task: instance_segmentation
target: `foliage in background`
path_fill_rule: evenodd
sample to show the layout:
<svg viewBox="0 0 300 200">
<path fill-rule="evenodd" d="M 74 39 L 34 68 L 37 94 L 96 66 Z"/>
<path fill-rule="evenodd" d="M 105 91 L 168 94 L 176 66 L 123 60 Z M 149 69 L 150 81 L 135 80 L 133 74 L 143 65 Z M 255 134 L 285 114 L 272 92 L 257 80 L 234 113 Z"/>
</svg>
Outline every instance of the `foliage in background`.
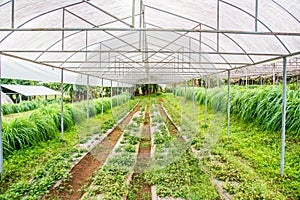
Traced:
<svg viewBox="0 0 300 200">
<path fill-rule="evenodd" d="M 276 86 L 267 86 L 248 88 L 232 86 L 231 91 L 231 112 L 245 121 L 251 121 L 255 122 L 265 129 L 276 131 L 280 130 L 282 126 L 281 122 L 282 116 L 282 87 Z M 226 112 L 227 108 L 227 87 L 219 88 L 208 89 L 205 92 L 205 88 L 195 88 L 194 93 L 195 101 L 202 105 L 207 101 L 209 107 L 216 111 Z M 286 127 L 288 131 L 298 134 L 300 134 L 300 91 L 287 89 L 287 108 Z M 192 88 L 187 88 L 185 93 L 185 88 L 179 88 L 175 90 L 175 94 L 179 96 L 186 96 L 188 100 L 192 100 L 193 96 Z"/>
</svg>

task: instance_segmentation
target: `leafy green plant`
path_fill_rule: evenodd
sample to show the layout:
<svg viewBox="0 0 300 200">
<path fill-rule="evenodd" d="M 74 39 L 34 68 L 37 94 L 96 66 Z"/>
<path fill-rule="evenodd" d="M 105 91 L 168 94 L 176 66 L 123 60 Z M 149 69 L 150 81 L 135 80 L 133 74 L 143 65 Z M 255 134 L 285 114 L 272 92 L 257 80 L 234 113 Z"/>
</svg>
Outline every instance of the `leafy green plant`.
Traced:
<svg viewBox="0 0 300 200">
<path fill-rule="evenodd" d="M 119 199 L 127 194 L 128 190 L 128 183 L 125 182 L 129 175 L 132 171 L 135 163 L 135 158 L 138 142 L 139 144 L 140 138 L 136 136 L 136 132 L 139 132 L 140 127 L 139 126 L 140 120 L 138 115 L 134 115 L 134 117 L 129 125 L 124 129 L 123 134 L 122 140 L 120 141 L 120 145 L 116 148 L 111 157 L 109 157 L 105 165 L 98 171 L 96 173 L 92 180 L 92 187 L 88 189 L 83 199 L 97 198 L 96 197 L 101 194 L 101 199 Z"/>
<path fill-rule="evenodd" d="M 286 167 L 285 176 L 279 176 L 280 150 L 280 134 L 270 128 L 263 128 L 266 124 L 262 125 L 257 123 L 257 121 L 250 116 L 257 116 L 254 108 L 260 105 L 264 109 L 260 112 L 272 112 L 277 109 L 270 109 L 268 104 L 275 105 L 280 104 L 277 99 L 280 99 L 280 88 L 252 88 L 247 90 L 243 88 L 233 88 L 232 103 L 233 109 L 238 109 L 239 111 L 231 120 L 231 138 L 227 139 L 227 126 L 224 126 L 224 117 L 223 113 L 213 112 L 211 106 L 208 111 L 207 116 L 207 122 L 209 126 L 206 128 L 199 126 L 199 131 L 193 139 L 191 145 L 197 149 L 199 154 L 204 160 L 204 165 L 209 173 L 215 178 L 220 181 L 224 188 L 229 194 L 233 194 L 235 198 L 240 199 L 299 199 L 299 171 L 296 166 L 299 161 L 299 154 L 297 152 L 299 148 L 299 135 L 295 134 L 287 134 L 287 141 L 286 156 L 285 163 Z M 210 142 L 214 142 L 214 145 L 207 149 Z M 199 109 L 203 112 L 205 106 L 201 105 Z M 255 102 L 250 98 L 259 99 L 259 102 Z M 264 96 L 269 93 L 268 89 L 272 95 Z M 173 111 L 169 114 L 173 117 Z"/>
<path fill-rule="evenodd" d="M 44 164 L 44 166 L 32 172 L 32 178 L 30 181 L 26 181 L 22 180 L 14 184 L 10 187 L 2 194 L 0 194 L 0 199 L 39 199 L 41 195 L 47 194 L 50 188 L 54 185 L 56 181 L 60 180 L 63 182 L 69 180 L 70 176 L 69 172 L 72 162 L 72 155 L 76 155 L 82 153 L 79 149 L 71 148 L 61 153 Z"/>
</svg>

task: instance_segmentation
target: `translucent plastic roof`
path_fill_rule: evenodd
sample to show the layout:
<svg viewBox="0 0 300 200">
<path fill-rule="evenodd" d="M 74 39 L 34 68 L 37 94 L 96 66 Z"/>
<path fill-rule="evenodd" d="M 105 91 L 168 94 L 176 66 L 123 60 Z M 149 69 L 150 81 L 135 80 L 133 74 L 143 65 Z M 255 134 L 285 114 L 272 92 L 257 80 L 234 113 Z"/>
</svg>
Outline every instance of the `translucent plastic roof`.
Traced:
<svg viewBox="0 0 300 200">
<path fill-rule="evenodd" d="M 60 95 L 61 93 L 46 87 L 42 86 L 23 85 L 10 85 L 2 84 L 1 87 L 2 87 L 14 92 L 14 93 L 18 93 L 26 96 L 30 96 L 47 95 Z"/>
<path fill-rule="evenodd" d="M 272 61 L 285 56 L 294 56 L 300 54 L 300 0 L 204 0 L 200 1 L 190 0 L 179 1 L 173 0 L 113 0 L 109 1 L 99 0 L 62 0 L 58 1 L 48 0 L 0 0 L 0 51 L 3 57 L 12 57 L 28 61 L 33 64 L 45 64 L 56 69 L 62 68 L 70 73 L 74 72 L 100 79 L 129 83 L 166 83 L 179 82 L 208 75 L 221 73 L 230 70 L 251 66 L 253 71 L 262 71 L 257 66 L 268 61 Z M 9 71 L 11 77 L 19 71 Z"/>
</svg>

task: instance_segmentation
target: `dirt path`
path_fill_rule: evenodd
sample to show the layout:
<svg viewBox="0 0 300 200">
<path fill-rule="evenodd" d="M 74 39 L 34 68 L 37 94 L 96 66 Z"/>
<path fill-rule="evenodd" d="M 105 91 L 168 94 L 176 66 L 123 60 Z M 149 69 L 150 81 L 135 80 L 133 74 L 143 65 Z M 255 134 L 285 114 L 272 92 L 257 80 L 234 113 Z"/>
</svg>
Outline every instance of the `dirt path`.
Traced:
<svg viewBox="0 0 300 200">
<path fill-rule="evenodd" d="M 82 186 L 90 184 L 92 180 L 90 179 L 95 171 L 101 167 L 106 160 L 110 153 L 113 148 L 122 134 L 120 127 L 124 128 L 128 124 L 132 117 L 139 109 L 139 104 L 129 114 L 125 119 L 121 121 L 119 125 L 115 127 L 109 135 L 105 138 L 90 152 L 72 169 L 70 173 L 71 175 L 71 180 L 61 186 L 52 189 L 49 195 L 47 195 L 46 199 L 57 199 L 76 200 L 81 198 L 83 194 Z M 62 190 L 56 189 L 62 187 Z"/>
<path fill-rule="evenodd" d="M 134 173 L 132 177 L 131 186 L 132 190 L 130 191 L 131 195 L 136 197 L 133 199 L 141 200 L 151 200 L 151 188 L 149 184 L 147 184 L 143 177 L 143 173 L 144 171 L 148 166 L 151 156 L 151 136 L 150 125 L 149 106 L 148 104 L 145 112 L 145 116 L 142 129 L 142 139 L 140 142 L 137 158 L 137 162 L 135 168 Z"/>
</svg>

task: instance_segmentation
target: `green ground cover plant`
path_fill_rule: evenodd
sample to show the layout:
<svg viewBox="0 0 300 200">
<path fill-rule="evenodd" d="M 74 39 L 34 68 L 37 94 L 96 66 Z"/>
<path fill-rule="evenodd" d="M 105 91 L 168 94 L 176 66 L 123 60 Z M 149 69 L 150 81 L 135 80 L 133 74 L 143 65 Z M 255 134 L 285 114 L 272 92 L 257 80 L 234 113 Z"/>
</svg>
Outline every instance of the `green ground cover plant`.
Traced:
<svg viewBox="0 0 300 200">
<path fill-rule="evenodd" d="M 105 164 L 101 169 L 97 171 L 92 179 L 91 187 L 87 188 L 83 199 L 97 198 L 98 195 L 101 195 L 101 199 L 105 199 L 110 200 L 119 199 L 127 194 L 129 185 L 126 180 L 131 172 L 133 171 L 135 163 L 135 157 L 137 150 L 137 146 L 140 140 L 140 136 L 139 134 L 140 130 L 141 120 L 137 120 L 143 116 L 141 112 L 137 112 L 139 113 L 135 114 L 129 125 L 124 129 L 123 136 L 121 139 L 120 144 L 111 155 L 107 160 Z"/>
<path fill-rule="evenodd" d="M 154 137 L 155 151 L 154 156 L 149 169 L 143 175 L 150 185 L 157 185 L 157 195 L 160 197 L 169 197 L 189 199 L 215 199 L 219 196 L 211 184 L 209 178 L 202 170 L 201 163 L 194 157 L 186 144 L 183 144 L 178 141 L 177 136 L 170 134 L 167 127 L 168 127 L 167 122 L 163 121 L 157 108 L 154 105 L 153 109 L 154 111 L 151 115 L 151 127 L 157 127 L 153 133 Z M 174 120 L 181 123 L 181 110 L 173 109 L 174 112 L 168 112 Z M 168 101 L 168 97 L 163 95 L 164 105 L 167 104 L 172 107 L 178 103 L 177 98 L 172 102 Z M 180 108 L 180 106 L 176 106 L 176 108 Z"/>
<path fill-rule="evenodd" d="M 287 134 L 286 145 L 285 176 L 279 176 L 280 162 L 280 151 L 281 137 L 279 131 L 264 130 L 256 121 L 248 122 L 238 116 L 231 117 L 231 138 L 227 139 L 227 127 L 225 118 L 223 113 L 209 109 L 207 114 L 208 126 L 206 127 L 200 126 L 197 135 L 192 142 L 192 146 L 197 149 L 202 157 L 203 163 L 208 173 L 222 183 L 225 190 L 234 197 L 238 199 L 299 199 L 300 191 L 299 182 L 300 176 L 298 167 L 300 163 L 299 150 L 299 136 L 296 134 Z M 202 112 L 200 116 L 203 120 L 204 105 L 199 105 Z M 173 99 L 169 98 L 170 102 Z"/>
<path fill-rule="evenodd" d="M 109 109 L 103 114 L 89 119 L 90 128 L 86 128 L 86 120 L 81 123 L 71 127 L 65 133 L 64 141 L 62 143 L 60 133 L 54 128 L 56 130 L 52 139 L 50 140 L 42 140 L 24 148 L 14 151 L 10 154 L 6 155 L 4 162 L 4 173 L 0 178 L 0 199 L 18 199 L 22 198 L 27 199 L 40 199 L 40 196 L 48 193 L 50 188 L 59 180 L 64 181 L 69 178 L 70 167 L 74 159 L 79 157 L 86 151 L 75 148 L 74 146 L 80 142 L 83 136 L 88 137 L 96 133 L 100 136 L 115 124 L 114 117 Z M 125 103 L 126 107 L 129 105 L 135 105 L 136 101 Z M 120 105 L 116 109 L 123 109 L 124 105 Z M 41 131 L 44 131 L 45 127 L 40 124 Z M 51 112 L 51 109 L 47 108 L 45 112 Z M 50 116 L 45 113 L 41 112 L 41 115 Z"/>
</svg>

